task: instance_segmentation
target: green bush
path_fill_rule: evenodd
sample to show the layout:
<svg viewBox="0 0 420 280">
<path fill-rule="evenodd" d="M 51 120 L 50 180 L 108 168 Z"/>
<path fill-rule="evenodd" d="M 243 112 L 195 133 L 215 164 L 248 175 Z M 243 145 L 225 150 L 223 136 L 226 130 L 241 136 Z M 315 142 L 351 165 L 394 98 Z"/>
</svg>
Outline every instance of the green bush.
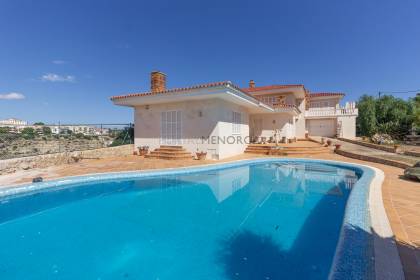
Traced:
<svg viewBox="0 0 420 280">
<path fill-rule="evenodd" d="M 51 135 L 52 133 L 51 128 L 49 127 L 45 127 L 45 125 L 42 129 L 43 134 L 46 135 Z"/>
<path fill-rule="evenodd" d="M 84 138 L 84 134 L 82 133 L 76 133 L 75 136 L 76 138 L 80 139 Z"/>
<path fill-rule="evenodd" d="M 8 134 L 10 132 L 10 128 L 8 127 L 0 127 L 0 134 Z"/>
</svg>

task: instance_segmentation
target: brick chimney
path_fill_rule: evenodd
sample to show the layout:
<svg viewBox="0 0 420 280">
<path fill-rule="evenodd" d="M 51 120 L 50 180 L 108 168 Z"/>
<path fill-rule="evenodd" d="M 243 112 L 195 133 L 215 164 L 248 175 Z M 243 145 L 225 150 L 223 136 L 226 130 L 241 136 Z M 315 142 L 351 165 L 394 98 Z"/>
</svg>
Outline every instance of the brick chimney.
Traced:
<svg viewBox="0 0 420 280">
<path fill-rule="evenodd" d="M 151 91 L 152 93 L 165 91 L 166 89 L 166 76 L 163 72 L 157 71 L 152 71 L 151 74 Z"/>
<path fill-rule="evenodd" d="M 255 84 L 254 80 L 250 80 L 249 83 L 249 88 L 255 88 Z"/>
</svg>

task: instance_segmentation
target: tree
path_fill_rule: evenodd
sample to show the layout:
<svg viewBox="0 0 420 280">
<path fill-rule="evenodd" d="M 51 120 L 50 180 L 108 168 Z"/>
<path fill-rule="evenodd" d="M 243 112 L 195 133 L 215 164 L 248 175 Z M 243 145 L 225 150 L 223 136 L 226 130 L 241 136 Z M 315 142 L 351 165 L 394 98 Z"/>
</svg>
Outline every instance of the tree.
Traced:
<svg viewBox="0 0 420 280">
<path fill-rule="evenodd" d="M 115 138 L 110 146 L 117 146 L 122 145 L 129 144 L 133 143 L 134 135 L 134 129 L 131 125 L 130 127 L 126 127 L 122 130 L 121 130 L 117 133 L 116 138 Z"/>
<path fill-rule="evenodd" d="M 31 127 L 25 127 L 21 132 L 22 136 L 26 139 L 31 139 L 35 138 L 35 130 Z"/>
<path fill-rule="evenodd" d="M 412 100 L 414 115 L 414 119 L 413 121 L 415 129 L 419 132 L 420 130 L 420 93 L 417 93 L 416 97 Z"/>
<path fill-rule="evenodd" d="M 40 126 L 44 126 L 45 124 L 42 122 L 35 122 L 34 125 Z"/>
<path fill-rule="evenodd" d="M 377 132 L 376 110 L 375 105 L 375 100 L 372 96 L 364 95 L 360 97 L 358 103 L 357 101 L 357 106 L 359 111 L 359 115 L 356 120 L 356 127 L 358 135 L 367 136 L 371 136 Z"/>
<path fill-rule="evenodd" d="M 52 133 L 51 128 L 47 126 L 44 126 L 42 129 L 43 134 L 46 135 L 51 135 Z"/>
<path fill-rule="evenodd" d="M 76 132 L 75 137 L 79 139 L 84 138 L 84 134 L 82 133 L 77 133 Z"/>
<path fill-rule="evenodd" d="M 371 136 L 378 132 L 388 134 L 395 139 L 403 139 L 405 135 L 409 134 L 415 120 L 415 113 L 418 107 L 412 100 L 406 101 L 400 98 L 396 98 L 390 95 L 386 95 L 376 99 L 371 96 L 364 95 L 358 100 L 359 115 L 356 124 L 358 134 L 364 136 Z"/>
<path fill-rule="evenodd" d="M 379 132 L 388 134 L 397 139 L 403 139 L 405 135 L 409 134 L 411 129 L 414 118 L 413 111 L 410 101 L 406 101 L 400 98 L 396 98 L 390 95 L 386 95 L 376 100 L 376 111 L 378 130 Z"/>
</svg>

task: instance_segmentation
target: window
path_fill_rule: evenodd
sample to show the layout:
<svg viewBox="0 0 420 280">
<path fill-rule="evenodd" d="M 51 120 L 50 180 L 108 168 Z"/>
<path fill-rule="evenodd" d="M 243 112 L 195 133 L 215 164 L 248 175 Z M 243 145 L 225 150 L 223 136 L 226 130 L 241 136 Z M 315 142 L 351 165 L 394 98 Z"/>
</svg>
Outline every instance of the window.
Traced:
<svg viewBox="0 0 420 280">
<path fill-rule="evenodd" d="M 232 133 L 235 134 L 240 134 L 241 126 L 241 113 L 237 112 L 232 112 Z"/>
<path fill-rule="evenodd" d="M 238 179 L 234 179 L 232 182 L 232 193 L 233 193 L 239 190 L 240 188 L 241 190 L 241 178 L 236 178 Z"/>
<path fill-rule="evenodd" d="M 269 105 L 278 104 L 284 104 L 285 102 L 285 96 L 262 96 L 261 99 L 262 102 Z"/>
<path fill-rule="evenodd" d="M 262 99 L 263 102 L 270 105 L 278 103 L 278 98 L 275 96 L 264 96 Z"/>
<path fill-rule="evenodd" d="M 311 102 L 310 105 L 311 108 L 319 108 L 320 107 L 320 103 L 318 102 Z"/>
</svg>

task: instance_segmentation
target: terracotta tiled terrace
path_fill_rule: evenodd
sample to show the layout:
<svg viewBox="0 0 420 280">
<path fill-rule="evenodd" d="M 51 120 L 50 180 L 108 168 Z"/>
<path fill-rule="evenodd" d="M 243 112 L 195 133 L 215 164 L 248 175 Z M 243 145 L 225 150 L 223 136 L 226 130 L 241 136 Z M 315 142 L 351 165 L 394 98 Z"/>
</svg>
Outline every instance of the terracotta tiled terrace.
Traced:
<svg viewBox="0 0 420 280">
<path fill-rule="evenodd" d="M 406 180 L 402 178 L 403 170 L 398 168 L 376 163 L 372 163 L 348 158 L 332 153 L 330 154 L 320 154 L 309 156 L 302 155 L 293 157 L 314 158 L 356 163 L 368 165 L 376 167 L 384 171 L 385 175 L 385 180 L 383 186 L 383 202 L 393 230 L 394 232 L 402 262 L 406 279 L 420 279 L 420 183 L 412 181 Z M 93 173 L 169 168 L 215 163 L 215 161 L 179 160 L 168 161 L 155 159 L 147 159 L 137 156 L 128 156 L 124 157 L 101 159 L 87 159 L 80 162 L 69 165 L 58 166 L 42 169 L 35 169 L 8 175 L 0 176 L 0 186 L 30 182 L 33 177 L 37 176 L 41 176 L 45 179 L 51 179 L 55 178 Z M 248 154 L 245 154 L 217 162 L 222 162 L 261 157 L 268 157 L 266 156 Z M 302 145 L 298 141 L 296 145 Z"/>
</svg>

